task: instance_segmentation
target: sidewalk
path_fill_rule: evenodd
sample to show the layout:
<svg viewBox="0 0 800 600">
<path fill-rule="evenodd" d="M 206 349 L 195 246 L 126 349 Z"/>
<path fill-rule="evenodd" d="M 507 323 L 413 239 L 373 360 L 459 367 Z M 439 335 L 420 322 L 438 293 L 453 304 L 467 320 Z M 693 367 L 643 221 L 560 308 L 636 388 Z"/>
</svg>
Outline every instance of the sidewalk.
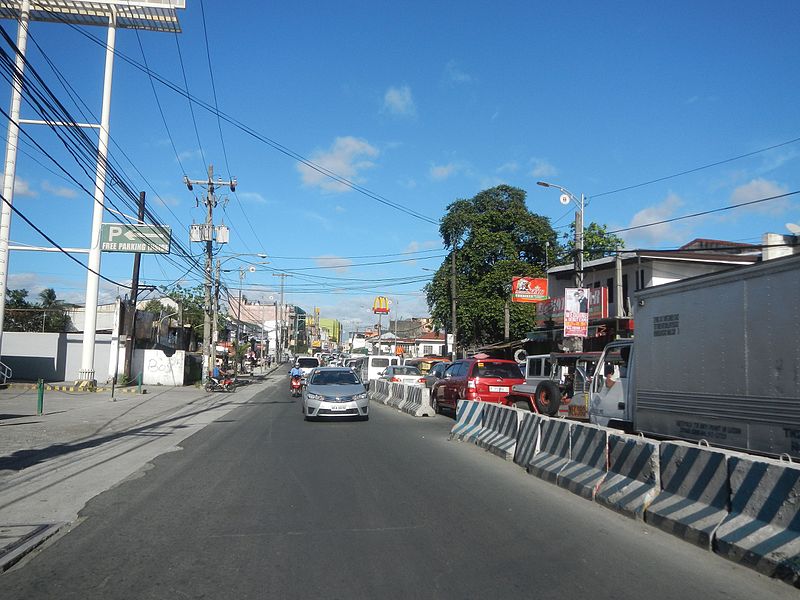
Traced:
<svg viewBox="0 0 800 600">
<path fill-rule="evenodd" d="M 268 373 L 264 379 L 238 388 L 235 393 L 207 392 L 198 387 L 170 387 L 148 386 L 148 394 L 121 394 L 112 400 L 110 391 L 96 392 L 45 391 L 43 415 L 37 415 L 37 391 L 13 388 L 0 391 L 0 573 L 9 568 L 25 554 L 75 520 L 87 501 L 135 473 L 161 453 L 177 450 L 180 442 L 230 411 L 247 402 L 277 377 Z"/>
</svg>

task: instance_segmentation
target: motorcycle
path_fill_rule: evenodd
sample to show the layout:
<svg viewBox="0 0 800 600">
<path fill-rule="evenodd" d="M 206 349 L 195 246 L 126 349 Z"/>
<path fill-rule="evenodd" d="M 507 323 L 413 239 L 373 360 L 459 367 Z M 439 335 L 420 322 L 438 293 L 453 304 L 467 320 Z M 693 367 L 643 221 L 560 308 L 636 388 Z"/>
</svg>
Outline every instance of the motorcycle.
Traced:
<svg viewBox="0 0 800 600">
<path fill-rule="evenodd" d="M 300 376 L 295 376 L 291 378 L 290 386 L 290 390 L 293 397 L 298 397 L 302 395 L 302 380 Z"/>
<path fill-rule="evenodd" d="M 228 376 L 224 376 L 219 378 L 210 377 L 206 380 L 204 388 L 206 392 L 222 391 L 225 392 L 234 392 L 236 389 L 236 379 Z"/>
</svg>

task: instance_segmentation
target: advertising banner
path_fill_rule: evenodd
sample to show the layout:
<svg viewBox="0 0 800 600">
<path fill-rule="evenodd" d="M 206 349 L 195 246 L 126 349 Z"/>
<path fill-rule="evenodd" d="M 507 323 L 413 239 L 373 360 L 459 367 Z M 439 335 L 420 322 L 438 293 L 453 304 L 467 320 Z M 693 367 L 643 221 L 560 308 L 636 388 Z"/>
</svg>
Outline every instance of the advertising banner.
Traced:
<svg viewBox="0 0 800 600">
<path fill-rule="evenodd" d="M 519 277 L 512 277 L 512 302 L 529 303 L 541 302 L 548 299 L 548 280 L 545 278 Z"/>
<path fill-rule="evenodd" d="M 566 288 L 564 299 L 564 337 L 588 337 L 589 310 L 589 294 L 591 290 L 587 288 Z"/>
<path fill-rule="evenodd" d="M 564 320 L 564 314 L 565 296 L 558 296 L 537 304 L 536 321 L 537 327 L 548 327 L 562 324 Z M 591 288 L 589 291 L 589 316 L 591 320 L 600 319 L 608 318 L 608 309 L 607 288 L 602 287 L 598 288 Z"/>
</svg>

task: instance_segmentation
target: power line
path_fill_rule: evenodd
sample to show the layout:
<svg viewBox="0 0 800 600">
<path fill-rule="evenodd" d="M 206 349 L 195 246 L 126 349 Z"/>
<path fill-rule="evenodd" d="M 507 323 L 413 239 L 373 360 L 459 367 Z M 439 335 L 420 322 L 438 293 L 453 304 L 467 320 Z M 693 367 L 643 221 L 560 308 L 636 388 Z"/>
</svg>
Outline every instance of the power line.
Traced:
<svg viewBox="0 0 800 600">
<path fill-rule="evenodd" d="M 746 202 L 695 213 L 649 223 L 619 229 L 607 232 L 607 234 L 613 234 L 640 229 L 687 219 L 730 210 L 742 207 L 799 194 L 800 190 L 768 197 Z"/>
<path fill-rule="evenodd" d="M 800 137 L 793 139 L 747 153 L 694 168 L 686 170 L 670 175 L 639 183 L 588 196 L 592 199 L 646 186 L 655 183 L 679 177 L 684 175 L 694 173 L 706 169 L 735 161 L 781 147 L 795 143 L 800 141 Z"/>
</svg>

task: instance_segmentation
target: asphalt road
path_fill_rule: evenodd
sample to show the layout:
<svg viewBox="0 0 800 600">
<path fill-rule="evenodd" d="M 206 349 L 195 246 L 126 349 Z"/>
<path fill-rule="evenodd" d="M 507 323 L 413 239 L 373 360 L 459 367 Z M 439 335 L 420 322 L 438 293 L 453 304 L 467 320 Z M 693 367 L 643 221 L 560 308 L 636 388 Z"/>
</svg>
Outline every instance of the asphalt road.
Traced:
<svg viewBox="0 0 800 600">
<path fill-rule="evenodd" d="M 475 447 L 446 440 L 453 420 L 443 417 L 417 419 L 373 403 L 370 422 L 303 422 L 298 402 L 292 400 L 280 378 L 265 391 L 183 442 L 183 451 L 164 454 L 136 476 L 90 501 L 75 526 L 0 578 L 0 598 L 138 598 L 554 598 L 795 598 L 798 591 L 602 508 L 524 473 L 521 469 Z"/>
</svg>

